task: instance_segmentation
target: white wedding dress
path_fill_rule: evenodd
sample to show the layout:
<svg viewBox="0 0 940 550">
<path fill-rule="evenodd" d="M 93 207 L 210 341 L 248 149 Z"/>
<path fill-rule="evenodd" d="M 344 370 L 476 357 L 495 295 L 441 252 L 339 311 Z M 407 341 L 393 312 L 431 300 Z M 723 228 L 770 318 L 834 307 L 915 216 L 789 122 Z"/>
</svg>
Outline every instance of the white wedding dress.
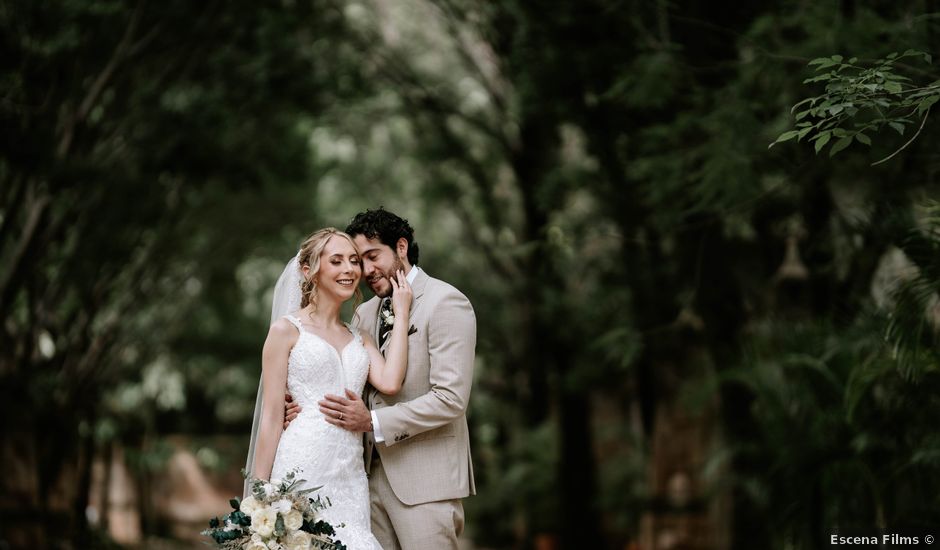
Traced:
<svg viewBox="0 0 940 550">
<path fill-rule="evenodd" d="M 290 314 L 285 317 L 300 331 L 298 340 L 290 352 L 288 366 L 287 390 L 303 410 L 281 435 L 270 479 L 282 479 L 290 470 L 299 469 L 298 478 L 306 480 L 305 488 L 323 486 L 316 494 L 329 498 L 331 505 L 321 512 L 323 518 L 336 528 L 336 538 L 352 550 L 383 550 L 370 531 L 370 503 L 367 478 L 364 468 L 362 434 L 350 432 L 327 423 L 317 404 L 326 394 L 345 396 L 345 388 L 361 396 L 368 375 L 369 357 L 357 329 L 349 327 L 354 337 L 341 352 L 316 334 L 304 330 L 299 320 Z"/>
</svg>

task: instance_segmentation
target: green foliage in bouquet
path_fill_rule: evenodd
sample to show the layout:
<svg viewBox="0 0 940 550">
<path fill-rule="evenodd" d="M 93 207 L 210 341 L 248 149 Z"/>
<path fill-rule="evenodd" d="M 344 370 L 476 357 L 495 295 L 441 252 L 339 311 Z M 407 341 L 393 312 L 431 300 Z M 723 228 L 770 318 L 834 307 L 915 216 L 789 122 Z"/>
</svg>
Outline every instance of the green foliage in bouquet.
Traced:
<svg viewBox="0 0 940 550">
<path fill-rule="evenodd" d="M 218 547 L 228 550 L 263 550 L 275 547 L 291 550 L 321 549 L 326 550 L 346 550 L 346 546 L 334 538 L 336 533 L 334 526 L 319 517 L 319 512 L 331 505 L 328 498 L 309 496 L 320 488 L 299 489 L 305 481 L 296 477 L 296 471 L 291 471 L 281 480 L 266 481 L 254 478 L 248 482 L 252 493 L 243 500 L 234 497 L 230 502 L 233 511 L 219 518 L 211 518 L 208 529 L 201 533 L 212 538 Z"/>
</svg>

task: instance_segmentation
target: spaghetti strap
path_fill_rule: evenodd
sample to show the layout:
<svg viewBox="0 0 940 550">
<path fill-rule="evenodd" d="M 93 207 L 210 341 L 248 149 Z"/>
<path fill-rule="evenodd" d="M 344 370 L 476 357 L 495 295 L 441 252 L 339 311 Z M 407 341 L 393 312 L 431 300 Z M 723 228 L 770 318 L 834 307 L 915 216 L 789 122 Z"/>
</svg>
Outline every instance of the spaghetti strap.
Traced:
<svg viewBox="0 0 940 550">
<path fill-rule="evenodd" d="M 287 320 L 299 330 L 297 331 L 303 332 L 303 328 L 299 319 L 292 315 L 284 315 L 283 318 Z"/>
<path fill-rule="evenodd" d="M 362 343 L 362 338 L 360 332 L 358 328 L 353 326 L 349 323 L 344 323 L 347 328 L 353 336 L 355 341 Z"/>
</svg>

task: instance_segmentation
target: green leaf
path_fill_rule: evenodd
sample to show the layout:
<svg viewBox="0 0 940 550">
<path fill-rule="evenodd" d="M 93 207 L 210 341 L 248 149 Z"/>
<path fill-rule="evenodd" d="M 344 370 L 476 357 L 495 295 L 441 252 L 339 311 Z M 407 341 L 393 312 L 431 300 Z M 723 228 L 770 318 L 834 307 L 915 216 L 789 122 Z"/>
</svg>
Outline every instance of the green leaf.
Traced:
<svg viewBox="0 0 940 550">
<path fill-rule="evenodd" d="M 816 69 L 817 72 L 833 67 L 838 64 L 830 59 L 826 59 L 819 64 Z"/>
<path fill-rule="evenodd" d="M 829 80 L 833 77 L 831 73 L 826 73 L 808 78 L 803 81 L 804 84 Z"/>
<path fill-rule="evenodd" d="M 940 99 L 940 96 L 933 96 L 927 97 L 920 101 L 917 108 L 918 114 L 922 114 L 925 112 Z"/>
<path fill-rule="evenodd" d="M 834 105 L 828 109 L 828 112 L 832 115 L 836 115 L 843 111 L 844 107 L 841 105 Z"/>
<path fill-rule="evenodd" d="M 925 89 L 911 94 L 907 97 L 910 99 L 914 99 L 928 96 L 933 95 L 938 93 L 938 89 Z"/>
<path fill-rule="evenodd" d="M 889 92 L 893 93 L 898 94 L 902 92 L 902 87 L 900 83 L 892 81 L 886 81 L 884 84 L 884 88 Z"/>
<path fill-rule="evenodd" d="M 791 130 L 783 133 L 778 138 L 777 142 L 782 142 L 787 141 L 797 136 L 799 132 L 795 130 Z"/>
<path fill-rule="evenodd" d="M 807 103 L 814 101 L 817 98 L 807 98 L 800 101 L 793 106 L 790 111 L 791 114 L 795 112 L 797 108 Z"/>
<path fill-rule="evenodd" d="M 229 502 L 230 506 L 235 510 L 239 510 L 240 508 L 240 502 L 238 498 L 231 498 Z"/>
<path fill-rule="evenodd" d="M 828 143 L 831 138 L 831 132 L 822 132 L 816 140 L 815 145 L 815 152 L 818 154 L 823 147 Z"/>
<path fill-rule="evenodd" d="M 889 122 L 888 125 L 892 128 L 896 130 L 900 135 L 904 134 L 905 129 L 904 125 L 898 122 Z"/>
<path fill-rule="evenodd" d="M 840 55 L 835 55 L 831 56 L 831 58 L 834 62 L 839 63 L 843 60 L 843 57 Z"/>
<path fill-rule="evenodd" d="M 799 131 L 795 130 L 791 130 L 783 133 L 772 143 L 768 147 L 769 150 L 771 148 L 778 143 L 781 143 L 792 139 L 798 135 Z"/>
<path fill-rule="evenodd" d="M 853 137 L 849 136 L 841 139 L 836 142 L 832 147 L 829 153 L 829 156 L 832 157 L 836 154 L 841 151 L 847 147 L 851 144 Z"/>
<path fill-rule="evenodd" d="M 816 58 L 812 60 L 808 63 L 809 66 L 823 64 L 821 63 L 829 62 L 831 58 L 825 57 L 819 57 L 821 58 Z"/>
<path fill-rule="evenodd" d="M 860 132 L 855 134 L 855 138 L 860 142 L 866 145 L 870 146 L 871 142 L 870 138 L 866 135 Z"/>
<path fill-rule="evenodd" d="M 847 131 L 841 128 L 835 128 L 832 132 L 834 137 L 839 138 L 843 138 L 848 136 L 849 135 Z"/>
<path fill-rule="evenodd" d="M 809 127 L 806 127 L 799 131 L 797 138 L 798 141 L 802 140 L 802 138 L 806 136 L 813 129 L 810 125 Z"/>
</svg>

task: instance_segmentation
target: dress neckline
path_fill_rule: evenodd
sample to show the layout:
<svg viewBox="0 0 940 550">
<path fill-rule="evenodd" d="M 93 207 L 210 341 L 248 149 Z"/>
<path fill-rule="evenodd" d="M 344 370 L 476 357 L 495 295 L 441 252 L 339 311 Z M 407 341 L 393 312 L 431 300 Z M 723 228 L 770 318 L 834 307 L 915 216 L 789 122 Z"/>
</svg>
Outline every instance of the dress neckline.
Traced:
<svg viewBox="0 0 940 550">
<path fill-rule="evenodd" d="M 355 342 L 359 339 L 359 334 L 347 323 L 343 323 L 349 333 L 352 337 L 340 350 L 320 335 L 305 328 L 297 317 L 292 315 L 285 315 L 292 322 L 301 334 L 306 334 L 314 337 L 319 340 L 328 347 L 334 351 L 341 364 L 344 363 L 343 359 L 345 351 Z"/>
</svg>

